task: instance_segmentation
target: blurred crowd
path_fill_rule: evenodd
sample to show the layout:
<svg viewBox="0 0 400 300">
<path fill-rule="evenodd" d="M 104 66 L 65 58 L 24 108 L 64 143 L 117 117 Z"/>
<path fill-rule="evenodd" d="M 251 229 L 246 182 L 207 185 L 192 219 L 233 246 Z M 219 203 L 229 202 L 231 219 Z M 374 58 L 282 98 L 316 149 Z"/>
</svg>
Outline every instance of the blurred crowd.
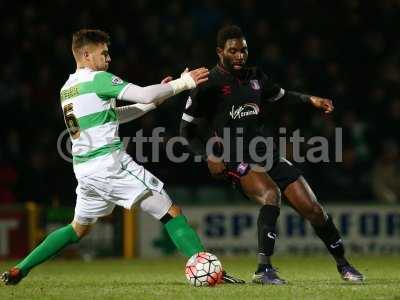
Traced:
<svg viewBox="0 0 400 300">
<path fill-rule="evenodd" d="M 305 163 L 299 164 L 321 201 L 373 202 L 392 203 L 400 202 L 399 130 L 400 118 L 400 41 L 396 36 L 400 23 L 400 0 L 365 1 L 357 0 L 325 1 L 323 5 L 318 0 L 290 1 L 263 1 L 259 0 L 221 1 L 210 0 L 192 1 L 177 0 L 163 1 L 134 0 L 121 2 L 102 0 L 91 2 L 76 2 L 64 0 L 43 1 L 1 2 L 0 34 L 4 58 L 0 72 L 0 203 L 16 203 L 31 200 L 46 204 L 72 204 L 75 198 L 75 182 L 71 164 L 61 159 L 56 146 L 58 137 L 65 128 L 59 100 L 59 90 L 75 67 L 70 47 L 72 33 L 79 28 L 100 28 L 110 33 L 112 63 L 109 71 L 139 85 L 146 85 L 158 82 L 167 75 L 178 76 L 185 67 L 206 66 L 212 68 L 216 63 L 215 44 L 216 32 L 222 25 L 234 23 L 242 27 L 249 45 L 249 64 L 256 64 L 285 89 L 332 98 L 336 109 L 334 115 L 327 117 L 305 105 L 278 103 L 271 105 L 271 117 L 266 121 L 269 126 L 288 128 L 288 133 L 299 128 L 305 136 L 322 135 L 334 140 L 335 127 L 341 127 L 343 134 L 343 163 Z M 136 131 L 142 129 L 149 135 L 154 127 L 162 126 L 166 128 L 165 139 L 178 135 L 179 124 L 187 95 L 183 95 L 164 104 L 159 109 L 132 123 L 121 126 L 121 136 L 134 136 Z M 217 184 L 210 179 L 203 164 L 174 164 L 164 159 L 161 153 L 161 162 L 144 165 L 169 185 L 184 185 L 189 188 Z M 135 156 L 135 145 L 130 144 L 128 150 Z"/>
</svg>

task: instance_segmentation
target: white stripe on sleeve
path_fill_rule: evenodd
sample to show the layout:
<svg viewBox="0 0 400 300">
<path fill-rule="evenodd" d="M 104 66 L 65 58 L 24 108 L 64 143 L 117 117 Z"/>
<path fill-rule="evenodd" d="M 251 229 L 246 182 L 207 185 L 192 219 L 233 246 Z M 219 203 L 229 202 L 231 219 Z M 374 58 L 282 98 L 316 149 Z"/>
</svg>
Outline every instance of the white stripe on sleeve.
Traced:
<svg viewBox="0 0 400 300">
<path fill-rule="evenodd" d="M 194 124 L 198 123 L 198 119 L 185 113 L 183 113 L 182 118 L 183 120 L 188 122 L 190 123 L 194 123 Z"/>
<path fill-rule="evenodd" d="M 285 94 L 285 90 L 281 88 L 278 94 L 273 97 L 268 99 L 269 102 L 274 102 L 278 100 L 284 96 Z"/>
</svg>

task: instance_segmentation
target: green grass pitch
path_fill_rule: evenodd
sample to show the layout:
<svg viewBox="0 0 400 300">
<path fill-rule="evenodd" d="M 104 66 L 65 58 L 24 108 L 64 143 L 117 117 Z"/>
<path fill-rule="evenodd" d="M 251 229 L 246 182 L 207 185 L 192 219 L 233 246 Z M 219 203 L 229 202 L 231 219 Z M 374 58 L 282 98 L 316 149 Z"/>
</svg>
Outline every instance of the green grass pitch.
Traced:
<svg viewBox="0 0 400 300">
<path fill-rule="evenodd" d="M 313 300 L 324 299 L 387 299 L 400 300 L 400 256 L 366 256 L 352 257 L 352 261 L 367 277 L 365 284 L 349 284 L 341 280 L 330 258 L 326 256 L 310 257 L 293 256 L 295 257 L 277 256 L 274 264 L 279 268 L 281 276 L 290 282 L 285 286 L 262 286 L 249 283 L 242 285 L 222 285 L 212 288 L 203 287 L 199 288 L 192 287 L 186 283 L 183 270 L 185 262 L 184 258 L 174 258 L 151 260 L 96 260 L 91 262 L 55 260 L 46 263 L 35 269 L 18 286 L 5 286 L 0 283 L 0 299 L 110 299 L 172 299 L 176 300 L 181 299 L 243 299 L 247 300 L 260 299 L 309 299 Z M 255 267 L 255 261 L 252 257 L 222 258 L 223 266 L 231 273 L 241 277 L 249 282 Z M 12 262 L 1 262 L 0 267 L 2 271 L 12 266 Z"/>
</svg>

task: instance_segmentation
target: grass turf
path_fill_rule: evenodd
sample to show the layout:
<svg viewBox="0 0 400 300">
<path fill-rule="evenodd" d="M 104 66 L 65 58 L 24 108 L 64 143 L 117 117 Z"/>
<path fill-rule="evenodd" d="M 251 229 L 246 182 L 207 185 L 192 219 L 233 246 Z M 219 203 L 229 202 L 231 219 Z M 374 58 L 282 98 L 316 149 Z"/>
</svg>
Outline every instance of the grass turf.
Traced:
<svg viewBox="0 0 400 300">
<path fill-rule="evenodd" d="M 329 257 L 287 257 L 277 256 L 274 263 L 281 270 L 280 275 L 290 282 L 285 286 L 262 286 L 249 283 L 242 285 L 222 285 L 212 288 L 203 287 L 199 288 L 192 287 L 187 284 L 183 273 L 184 259 L 174 258 L 151 260 L 98 260 L 90 262 L 54 260 L 46 263 L 36 268 L 18 286 L 5 286 L 0 283 L 0 299 L 110 299 L 172 299 L 176 300 L 181 299 L 252 299 L 310 299 L 314 300 L 323 299 L 387 299 L 400 300 L 400 256 L 362 256 L 353 258 L 352 262 L 368 277 L 364 284 L 350 284 L 342 281 Z M 245 257 L 236 258 L 221 258 L 225 269 L 249 282 L 255 266 L 253 258 Z M 14 262 L 4 262 L 0 264 L 1 271 L 11 267 Z"/>
</svg>

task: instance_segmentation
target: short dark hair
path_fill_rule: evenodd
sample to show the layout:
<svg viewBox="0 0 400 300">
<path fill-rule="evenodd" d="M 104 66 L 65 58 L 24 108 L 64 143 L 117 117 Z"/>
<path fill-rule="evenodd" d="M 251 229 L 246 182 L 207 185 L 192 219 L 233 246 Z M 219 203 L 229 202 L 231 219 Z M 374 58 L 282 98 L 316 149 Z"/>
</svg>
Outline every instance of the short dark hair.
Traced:
<svg viewBox="0 0 400 300">
<path fill-rule="evenodd" d="M 103 31 L 95 29 L 82 29 L 73 33 L 72 40 L 72 51 L 75 52 L 85 46 L 91 44 L 100 44 L 106 43 L 108 46 L 110 42 L 110 38 L 109 34 Z"/>
<path fill-rule="evenodd" d="M 239 26 L 233 25 L 230 25 L 223 27 L 218 31 L 217 36 L 217 47 L 224 48 L 225 44 L 228 39 L 231 39 L 244 38 L 244 35 L 241 28 Z"/>
</svg>

